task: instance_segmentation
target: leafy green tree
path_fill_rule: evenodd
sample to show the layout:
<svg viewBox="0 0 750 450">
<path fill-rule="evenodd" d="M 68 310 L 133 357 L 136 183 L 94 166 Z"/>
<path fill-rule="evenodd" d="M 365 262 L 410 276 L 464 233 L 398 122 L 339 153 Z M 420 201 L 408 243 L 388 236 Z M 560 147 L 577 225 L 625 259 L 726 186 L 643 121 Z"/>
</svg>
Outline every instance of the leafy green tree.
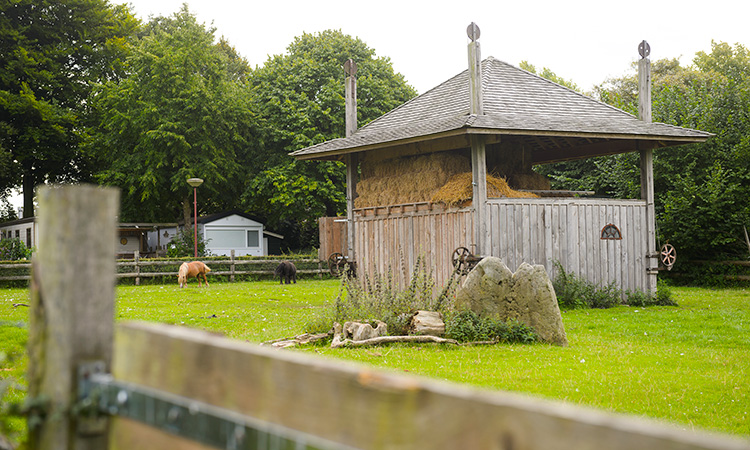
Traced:
<svg viewBox="0 0 750 450">
<path fill-rule="evenodd" d="M 184 4 L 181 10 L 169 17 L 159 17 L 151 19 L 127 60 L 128 77 L 108 82 L 97 87 L 91 99 L 93 116 L 100 130 L 90 143 L 91 154 L 96 156 L 102 168 L 95 176 L 103 184 L 118 186 L 123 189 L 121 220 L 173 221 L 182 216 L 187 224 L 193 208 L 193 192 L 185 180 L 195 176 L 205 180 L 199 191 L 201 209 L 209 211 L 236 207 L 244 182 L 242 163 L 253 140 L 254 110 L 249 91 L 241 81 L 249 69 L 243 66 L 243 61 L 226 42 L 214 43 L 214 30 L 199 23 Z"/>
<path fill-rule="evenodd" d="M 262 118 L 262 136 L 256 157 L 264 163 L 248 174 L 248 182 L 242 197 L 246 209 L 264 213 L 270 225 L 288 236 L 306 235 L 298 245 L 307 246 L 316 243 L 317 217 L 341 214 L 345 209 L 345 167 L 339 162 L 296 161 L 287 153 L 312 145 L 345 135 L 344 62 L 352 58 L 358 65 L 358 122 L 361 126 L 398 106 L 416 95 L 415 90 L 407 84 L 402 75 L 395 73 L 388 58 L 380 57 L 361 40 L 334 30 L 328 30 L 314 34 L 304 34 L 296 38 L 289 46 L 286 54 L 273 56 L 260 68 L 254 70 L 249 79 L 255 103 L 259 105 Z"/>
<path fill-rule="evenodd" d="M 578 92 L 581 92 L 581 89 L 571 80 L 567 80 L 559 76 L 549 68 L 545 67 L 540 71 L 537 71 L 536 67 L 532 64 L 525 60 L 518 64 L 520 68 L 561 85 L 569 88 Z"/>
<path fill-rule="evenodd" d="M 33 215 L 33 189 L 38 183 L 74 181 L 87 178 L 90 168 L 80 150 L 80 144 L 87 131 L 80 120 L 92 82 L 117 78 L 123 72 L 120 58 L 126 47 L 126 40 L 137 28 L 138 22 L 125 5 L 110 5 L 107 0 L 15 0 L 0 2 L 0 164 L 0 195 L 7 196 L 9 187 L 22 186 L 24 197 L 24 217 Z"/>
</svg>

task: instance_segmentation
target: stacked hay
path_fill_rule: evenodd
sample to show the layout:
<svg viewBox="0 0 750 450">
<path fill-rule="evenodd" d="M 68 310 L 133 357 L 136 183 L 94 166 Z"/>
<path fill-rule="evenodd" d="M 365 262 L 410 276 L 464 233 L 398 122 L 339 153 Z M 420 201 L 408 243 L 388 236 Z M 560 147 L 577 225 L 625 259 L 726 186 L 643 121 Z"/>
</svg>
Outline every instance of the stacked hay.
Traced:
<svg viewBox="0 0 750 450">
<path fill-rule="evenodd" d="M 518 189 L 537 190 L 551 190 L 551 185 L 549 180 L 547 177 L 533 171 L 528 173 L 515 173 L 510 175 L 508 181 L 513 186 Z"/>
<path fill-rule="evenodd" d="M 357 185 L 357 197 L 355 201 L 355 207 L 360 208 L 374 206 L 391 205 L 429 201 L 436 193 L 453 175 L 470 170 L 470 163 L 467 157 L 448 152 L 442 152 L 420 156 L 396 158 L 380 161 L 363 161 L 361 168 L 361 178 Z"/>
<path fill-rule="evenodd" d="M 448 181 L 432 198 L 432 202 L 441 202 L 451 206 L 465 206 L 469 204 L 473 197 L 472 178 L 472 172 L 467 172 L 452 176 Z M 505 179 L 497 176 L 487 175 L 487 198 L 538 198 L 538 196 L 532 193 L 518 191 L 511 189 Z"/>
</svg>

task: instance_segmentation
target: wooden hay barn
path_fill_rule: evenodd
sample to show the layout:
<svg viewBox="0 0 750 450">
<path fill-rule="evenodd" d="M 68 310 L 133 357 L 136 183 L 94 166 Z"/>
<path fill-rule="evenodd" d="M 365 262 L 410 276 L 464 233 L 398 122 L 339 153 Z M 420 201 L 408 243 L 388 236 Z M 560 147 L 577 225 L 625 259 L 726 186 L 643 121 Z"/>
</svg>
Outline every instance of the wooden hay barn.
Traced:
<svg viewBox="0 0 750 450">
<path fill-rule="evenodd" d="M 417 258 L 423 256 L 441 287 L 452 274 L 452 253 L 458 247 L 468 247 L 475 255 L 500 257 L 513 271 L 523 262 L 543 265 L 553 277 L 555 260 L 567 270 L 601 286 L 613 283 L 621 290 L 655 292 L 658 264 L 655 231 L 652 161 L 653 150 L 706 140 L 711 134 L 650 121 L 650 63 L 646 51 L 639 63 L 641 109 L 639 118 L 491 57 L 481 61 L 478 41 L 472 38 L 469 44 L 469 69 L 356 130 L 356 71 L 347 63 L 347 136 L 293 152 L 299 160 L 339 160 L 347 163 L 347 180 L 349 257 L 357 262 L 359 273 L 387 272 L 389 266 L 406 281 Z M 545 179 L 531 170 L 534 165 L 622 153 L 639 151 L 641 160 L 642 199 L 591 199 L 574 196 L 552 196 Z M 452 204 L 432 199 L 453 178 L 470 171 L 472 199 Z M 534 196 L 497 193 L 497 189 L 487 189 L 487 177 L 492 175 L 509 183 L 511 189 L 536 192 Z"/>
</svg>

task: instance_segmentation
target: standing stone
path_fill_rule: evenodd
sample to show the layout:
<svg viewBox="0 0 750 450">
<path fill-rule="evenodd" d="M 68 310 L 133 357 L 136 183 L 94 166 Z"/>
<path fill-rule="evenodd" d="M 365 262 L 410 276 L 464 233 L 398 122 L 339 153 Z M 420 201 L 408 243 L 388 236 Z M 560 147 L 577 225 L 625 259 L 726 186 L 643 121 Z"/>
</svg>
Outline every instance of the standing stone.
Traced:
<svg viewBox="0 0 750 450">
<path fill-rule="evenodd" d="M 486 257 L 480 261 L 468 275 L 456 296 L 455 305 L 457 309 L 470 309 L 481 316 L 498 317 L 503 317 L 508 306 L 507 304 L 513 284 L 513 272 L 497 257 Z"/>
<path fill-rule="evenodd" d="M 567 346 L 567 339 L 553 286 L 543 266 L 523 263 L 514 275 L 498 257 L 486 257 L 469 273 L 457 295 L 455 304 L 457 309 L 470 309 L 482 317 L 490 317 L 504 321 L 516 320 L 529 326 L 535 331 L 541 341 L 562 346 Z"/>
</svg>

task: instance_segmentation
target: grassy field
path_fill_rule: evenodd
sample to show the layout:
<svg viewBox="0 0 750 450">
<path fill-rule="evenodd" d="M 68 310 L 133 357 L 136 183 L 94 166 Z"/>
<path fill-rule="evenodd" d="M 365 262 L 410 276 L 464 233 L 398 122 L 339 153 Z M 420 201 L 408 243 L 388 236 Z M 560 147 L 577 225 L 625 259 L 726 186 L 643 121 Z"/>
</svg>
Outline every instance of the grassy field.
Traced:
<svg viewBox="0 0 750 450">
<path fill-rule="evenodd" d="M 563 348 L 540 344 L 469 347 L 392 345 L 387 347 L 332 350 L 326 346 L 309 347 L 300 351 L 356 361 L 394 371 L 411 373 L 496 390 L 505 390 L 672 422 L 686 429 L 702 429 L 750 437 L 750 289 L 731 289 L 671 288 L 679 307 L 617 308 L 605 310 L 577 310 L 562 312 L 570 346 Z M 174 285 L 154 286 L 121 286 L 117 288 L 116 320 L 154 321 L 215 331 L 235 339 L 257 342 L 303 333 L 306 323 L 327 306 L 339 290 L 338 280 L 319 280 L 305 279 L 295 285 L 280 285 L 276 282 L 214 283 L 207 289 L 199 289 L 194 283 L 182 291 Z M 1 289 L 0 295 L 0 383 L 22 378 L 26 362 L 23 355 L 28 309 L 11 304 L 27 302 L 27 291 L 20 289 Z M 12 389 L 6 400 L 17 400 L 22 394 Z"/>
</svg>

